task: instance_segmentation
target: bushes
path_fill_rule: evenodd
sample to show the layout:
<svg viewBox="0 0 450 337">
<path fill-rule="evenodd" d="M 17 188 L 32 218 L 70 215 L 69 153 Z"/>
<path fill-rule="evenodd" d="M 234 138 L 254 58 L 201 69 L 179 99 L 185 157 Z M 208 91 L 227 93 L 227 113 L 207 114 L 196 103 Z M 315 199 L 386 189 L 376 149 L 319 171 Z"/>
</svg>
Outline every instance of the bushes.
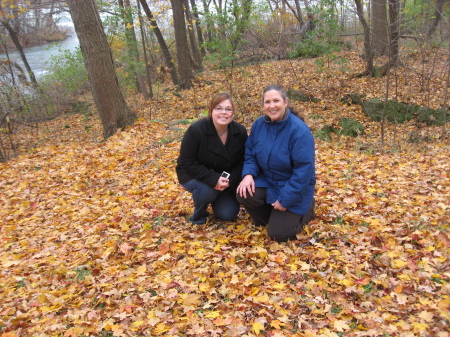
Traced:
<svg viewBox="0 0 450 337">
<path fill-rule="evenodd" d="M 339 128 L 335 128 L 326 124 L 319 130 L 314 133 L 315 137 L 321 140 L 328 141 L 332 141 L 332 133 L 346 136 L 357 137 L 364 133 L 364 125 L 354 120 L 356 119 L 343 117 L 339 122 L 340 130 Z"/>
<path fill-rule="evenodd" d="M 58 106 L 62 111 L 66 109 L 76 102 L 76 97 L 86 92 L 89 88 L 87 71 L 84 64 L 83 57 L 79 48 L 78 48 L 73 52 L 66 50 L 62 51 L 62 53 L 52 57 L 49 65 L 47 68 L 48 73 L 40 80 L 40 84 L 44 91 L 49 95 L 55 106 Z"/>
<path fill-rule="evenodd" d="M 316 37 L 310 37 L 300 41 L 295 47 L 294 50 L 289 53 L 289 58 L 314 58 L 329 54 L 334 52 L 338 52 L 341 48 L 341 44 L 338 42 L 329 42 Z"/>
</svg>

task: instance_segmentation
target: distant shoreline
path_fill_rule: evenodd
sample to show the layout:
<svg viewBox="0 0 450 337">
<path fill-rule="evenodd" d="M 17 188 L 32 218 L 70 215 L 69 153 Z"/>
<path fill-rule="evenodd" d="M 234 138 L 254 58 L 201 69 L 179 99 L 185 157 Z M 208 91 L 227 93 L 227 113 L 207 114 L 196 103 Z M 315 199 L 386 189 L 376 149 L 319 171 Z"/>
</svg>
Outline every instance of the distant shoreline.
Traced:
<svg viewBox="0 0 450 337">
<path fill-rule="evenodd" d="M 70 30 L 61 30 L 47 37 L 41 36 L 37 38 L 30 36 L 22 36 L 20 40 L 21 45 L 23 49 L 36 46 L 44 45 L 50 43 L 60 42 L 65 40 L 74 34 L 73 30 Z M 17 51 L 17 48 L 9 37 L 3 41 L 3 44 L 0 44 L 0 54 L 4 54 L 7 52 Z"/>
</svg>

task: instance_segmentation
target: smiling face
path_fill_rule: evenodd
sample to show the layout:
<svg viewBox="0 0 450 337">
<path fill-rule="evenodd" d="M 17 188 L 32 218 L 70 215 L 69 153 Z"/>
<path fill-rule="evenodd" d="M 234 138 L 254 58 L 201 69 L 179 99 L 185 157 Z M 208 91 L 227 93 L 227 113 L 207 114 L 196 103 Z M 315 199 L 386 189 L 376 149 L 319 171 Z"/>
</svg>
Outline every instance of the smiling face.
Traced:
<svg viewBox="0 0 450 337">
<path fill-rule="evenodd" d="M 211 115 L 213 122 L 216 127 L 225 126 L 229 124 L 233 119 L 234 112 L 233 110 L 233 106 L 230 100 L 229 99 L 225 99 L 216 105 L 212 110 Z"/>
<path fill-rule="evenodd" d="M 269 90 L 264 94 L 263 99 L 263 108 L 267 116 L 273 121 L 281 121 L 284 115 L 286 109 L 288 105 L 288 99 L 283 99 L 282 95 L 276 90 Z"/>
</svg>

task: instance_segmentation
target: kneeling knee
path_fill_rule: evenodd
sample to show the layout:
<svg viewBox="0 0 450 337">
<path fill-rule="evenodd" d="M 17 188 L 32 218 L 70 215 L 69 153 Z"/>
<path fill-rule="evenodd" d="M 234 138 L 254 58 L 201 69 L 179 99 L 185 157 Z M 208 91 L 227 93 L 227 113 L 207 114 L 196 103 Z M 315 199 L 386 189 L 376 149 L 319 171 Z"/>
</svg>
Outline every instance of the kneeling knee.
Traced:
<svg viewBox="0 0 450 337">
<path fill-rule="evenodd" d="M 269 227 L 268 231 L 268 235 L 270 238 L 271 239 L 278 242 L 285 242 L 296 238 L 296 232 L 295 234 L 289 233 L 291 234 L 283 233 L 272 230 Z"/>
</svg>

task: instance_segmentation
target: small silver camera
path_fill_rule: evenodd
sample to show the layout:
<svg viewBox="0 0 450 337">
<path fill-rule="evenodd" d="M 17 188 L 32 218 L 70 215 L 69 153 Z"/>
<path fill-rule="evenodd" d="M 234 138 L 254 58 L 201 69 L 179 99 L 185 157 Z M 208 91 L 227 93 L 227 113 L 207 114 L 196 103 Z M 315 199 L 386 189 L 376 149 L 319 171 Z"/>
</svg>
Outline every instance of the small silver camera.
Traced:
<svg viewBox="0 0 450 337">
<path fill-rule="evenodd" d="M 228 179 L 230 177 L 230 173 L 224 171 L 223 173 L 222 171 L 221 177 L 223 177 Z"/>
</svg>

